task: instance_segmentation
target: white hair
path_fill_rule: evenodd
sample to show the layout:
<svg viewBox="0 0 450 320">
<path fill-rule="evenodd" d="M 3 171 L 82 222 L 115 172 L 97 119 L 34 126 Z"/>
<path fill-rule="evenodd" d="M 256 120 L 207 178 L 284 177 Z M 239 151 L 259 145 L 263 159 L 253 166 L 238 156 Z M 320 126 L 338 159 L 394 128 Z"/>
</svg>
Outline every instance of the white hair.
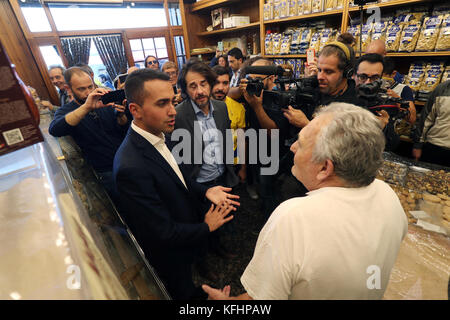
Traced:
<svg viewBox="0 0 450 320">
<path fill-rule="evenodd" d="M 350 186 L 357 187 L 361 187 L 366 186 L 373 182 L 382 163 L 382 155 L 385 145 L 385 139 L 380 121 L 372 113 L 365 109 L 351 104 L 343 103 L 333 103 L 328 106 L 322 108 L 316 113 L 316 117 L 328 114 L 332 116 L 330 122 L 320 130 L 317 136 L 314 150 L 312 156 L 313 162 L 322 162 L 328 159 L 332 161 L 336 175 L 346 181 Z"/>
</svg>

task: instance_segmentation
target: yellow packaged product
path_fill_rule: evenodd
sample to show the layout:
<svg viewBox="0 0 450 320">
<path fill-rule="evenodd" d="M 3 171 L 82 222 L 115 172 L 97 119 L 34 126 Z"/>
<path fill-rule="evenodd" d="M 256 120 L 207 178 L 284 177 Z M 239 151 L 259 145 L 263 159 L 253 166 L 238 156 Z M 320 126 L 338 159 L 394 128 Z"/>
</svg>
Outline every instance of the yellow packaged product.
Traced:
<svg viewBox="0 0 450 320">
<path fill-rule="evenodd" d="M 360 28 L 359 26 L 352 26 L 346 31 L 349 33 L 354 37 L 355 41 L 352 45 L 352 47 L 355 52 L 359 52 L 360 44 L 359 46 L 360 40 L 359 34 Z"/>
<path fill-rule="evenodd" d="M 323 3 L 324 5 L 323 1 L 325 0 L 313 0 L 312 3 L 312 13 L 322 12 L 323 10 Z"/>
<path fill-rule="evenodd" d="M 343 9 L 344 4 L 344 0 L 337 0 L 336 3 L 336 9 Z"/>
<path fill-rule="evenodd" d="M 441 81 L 442 76 L 444 71 L 444 63 L 442 62 L 440 63 L 430 64 L 426 66 L 424 78 L 420 87 L 418 91 L 426 93 L 433 91 Z"/>
<path fill-rule="evenodd" d="M 410 69 L 405 81 L 405 84 L 409 86 L 412 90 L 417 91 L 421 88 L 422 81 L 425 75 L 425 67 L 423 64 L 419 63 L 411 65 Z"/>
<path fill-rule="evenodd" d="M 280 0 L 275 0 L 273 6 L 273 19 L 280 19 L 281 16 L 280 11 L 281 7 Z"/>
<path fill-rule="evenodd" d="M 278 55 L 280 54 L 281 44 L 282 35 L 277 33 L 275 34 L 274 34 L 272 38 L 273 40 L 273 55 Z"/>
<path fill-rule="evenodd" d="M 446 82 L 444 81 L 450 80 L 450 65 L 446 67 L 443 74 L 441 81 L 441 83 Z"/>
<path fill-rule="evenodd" d="M 439 34 L 435 48 L 436 51 L 446 51 L 450 50 L 450 14 L 446 14 L 443 19 Z"/>
<path fill-rule="evenodd" d="M 416 47 L 416 51 L 434 51 L 436 44 L 439 34 L 440 28 L 443 18 L 442 16 L 433 16 L 425 18 L 421 31 Z"/>
<path fill-rule="evenodd" d="M 362 33 L 362 51 L 365 52 L 367 48 L 371 41 L 371 37 L 373 25 L 372 23 L 368 24 L 363 25 L 361 35 Z"/>
<path fill-rule="evenodd" d="M 410 52 L 414 51 L 416 44 L 420 34 L 421 23 L 418 21 L 412 21 L 407 24 L 403 30 L 400 42 L 399 48 L 399 52 Z"/>
<path fill-rule="evenodd" d="M 303 14 L 308 14 L 312 13 L 312 1 L 314 0 L 303 0 Z"/>
<path fill-rule="evenodd" d="M 289 16 L 289 0 L 281 0 L 280 3 L 280 18 L 285 18 Z"/>
<path fill-rule="evenodd" d="M 400 42 L 403 29 L 403 25 L 401 24 L 392 23 L 387 27 L 386 34 L 386 38 L 385 43 L 387 52 L 397 52 L 399 47 Z"/>
<path fill-rule="evenodd" d="M 302 31 L 301 36 L 301 37 L 298 48 L 298 54 L 305 54 L 307 50 L 309 47 L 312 36 L 316 31 L 315 30 L 315 29 L 306 28 Z"/>
<path fill-rule="evenodd" d="M 268 55 L 273 55 L 273 45 L 272 36 L 274 36 L 270 33 L 267 33 L 265 39 L 265 54 Z"/>
<path fill-rule="evenodd" d="M 388 24 L 388 22 L 376 22 L 373 27 L 373 29 L 371 37 L 371 41 L 378 40 L 378 39 L 384 42 L 385 42 L 386 36 L 386 32 Z"/>
<path fill-rule="evenodd" d="M 265 3 L 263 9 L 264 20 L 272 20 L 273 18 L 273 3 Z"/>
<path fill-rule="evenodd" d="M 335 40 L 336 40 L 337 35 L 337 31 L 330 28 L 331 29 L 323 29 L 321 34 L 320 41 L 319 52 L 329 43 Z"/>
<path fill-rule="evenodd" d="M 309 46 L 309 48 L 315 49 L 316 52 L 319 52 L 320 45 L 321 33 L 323 32 L 319 31 L 317 31 L 312 34 Z"/>
<path fill-rule="evenodd" d="M 298 14 L 298 1 L 296 0 L 290 0 L 289 3 L 289 16 L 292 17 L 297 16 Z"/>
<path fill-rule="evenodd" d="M 286 35 L 282 38 L 280 50 L 280 54 L 285 55 L 289 54 L 290 52 L 290 48 L 292 39 L 292 35 Z"/>
<path fill-rule="evenodd" d="M 324 9 L 324 11 L 328 11 L 335 10 L 337 6 L 337 0 L 325 0 Z"/>
</svg>

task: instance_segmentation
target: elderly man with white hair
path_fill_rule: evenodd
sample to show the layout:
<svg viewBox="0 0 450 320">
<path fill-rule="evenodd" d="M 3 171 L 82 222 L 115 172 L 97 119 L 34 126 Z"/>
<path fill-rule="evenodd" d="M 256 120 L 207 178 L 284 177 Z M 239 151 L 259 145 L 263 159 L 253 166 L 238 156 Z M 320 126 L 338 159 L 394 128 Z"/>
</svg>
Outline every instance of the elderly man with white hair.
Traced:
<svg viewBox="0 0 450 320">
<path fill-rule="evenodd" d="M 230 286 L 221 290 L 202 285 L 212 299 L 381 299 L 386 289 L 401 243 L 407 232 L 407 219 L 396 194 L 385 182 L 375 179 L 382 162 L 382 154 L 385 142 L 380 123 L 376 117 L 365 109 L 344 103 L 333 103 L 319 111 L 316 116 L 299 134 L 299 139 L 290 147 L 294 155 L 293 175 L 310 190 L 306 197 L 289 199 L 277 207 L 260 233 L 252 259 L 241 277 L 241 282 L 246 292 L 237 297 L 229 297 Z"/>
</svg>

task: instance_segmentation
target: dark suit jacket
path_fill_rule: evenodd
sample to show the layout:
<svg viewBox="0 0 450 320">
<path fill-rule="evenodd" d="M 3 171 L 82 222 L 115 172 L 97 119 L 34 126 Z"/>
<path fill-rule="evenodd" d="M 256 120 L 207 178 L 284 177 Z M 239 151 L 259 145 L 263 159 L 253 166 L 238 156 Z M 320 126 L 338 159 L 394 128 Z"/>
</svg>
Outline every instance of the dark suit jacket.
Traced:
<svg viewBox="0 0 450 320">
<path fill-rule="evenodd" d="M 239 183 L 239 179 L 235 173 L 233 167 L 234 156 L 232 135 L 230 130 L 227 131 L 230 127 L 231 122 L 229 118 L 226 104 L 223 101 L 211 100 L 213 104 L 213 116 L 217 129 L 221 132 L 223 139 L 223 162 L 225 165 L 225 179 L 227 187 L 234 187 Z M 182 163 L 180 165 L 192 179 L 196 179 L 203 164 L 195 164 L 194 157 L 194 144 L 201 145 L 202 156 L 205 147 L 202 139 L 200 127 L 198 127 L 194 132 L 194 126 L 198 126 L 196 122 L 197 118 L 190 99 L 186 99 L 176 107 L 177 114 L 175 121 L 175 129 L 182 128 L 188 130 L 192 137 L 191 144 L 191 158 L 189 163 Z M 226 141 L 230 141 L 230 148 L 226 148 Z M 226 164 L 227 157 L 231 159 L 227 162 L 231 164 Z M 200 134 L 195 135 L 196 132 Z"/>
<path fill-rule="evenodd" d="M 200 210 L 206 204 L 202 204 L 207 188 L 184 176 L 189 192 L 171 167 L 154 146 L 130 127 L 126 137 L 117 152 L 114 161 L 113 172 L 116 185 L 123 208 L 125 221 L 142 248 L 148 260 L 158 271 L 170 269 L 174 264 L 191 264 L 200 250 L 204 250 L 209 232 L 207 224 L 203 222 L 205 213 Z"/>
</svg>

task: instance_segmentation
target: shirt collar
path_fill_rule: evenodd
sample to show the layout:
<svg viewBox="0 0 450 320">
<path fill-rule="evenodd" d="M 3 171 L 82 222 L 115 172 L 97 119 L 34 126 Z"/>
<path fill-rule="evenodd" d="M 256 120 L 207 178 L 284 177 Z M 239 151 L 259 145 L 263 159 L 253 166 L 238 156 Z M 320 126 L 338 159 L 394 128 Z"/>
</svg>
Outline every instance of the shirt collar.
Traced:
<svg viewBox="0 0 450 320">
<path fill-rule="evenodd" d="M 131 124 L 132 129 L 137 133 L 139 134 L 154 146 L 161 143 L 165 143 L 165 138 L 164 133 L 161 133 L 160 136 L 157 136 L 149 132 L 142 129 L 136 125 L 135 126 L 134 119 Z"/>
<path fill-rule="evenodd" d="M 195 102 L 191 99 L 191 101 L 194 111 L 196 115 L 200 113 L 203 115 L 205 115 L 203 111 L 197 106 Z M 208 115 L 212 114 L 214 111 L 213 105 L 211 99 L 210 100 L 210 110 Z"/>
</svg>

